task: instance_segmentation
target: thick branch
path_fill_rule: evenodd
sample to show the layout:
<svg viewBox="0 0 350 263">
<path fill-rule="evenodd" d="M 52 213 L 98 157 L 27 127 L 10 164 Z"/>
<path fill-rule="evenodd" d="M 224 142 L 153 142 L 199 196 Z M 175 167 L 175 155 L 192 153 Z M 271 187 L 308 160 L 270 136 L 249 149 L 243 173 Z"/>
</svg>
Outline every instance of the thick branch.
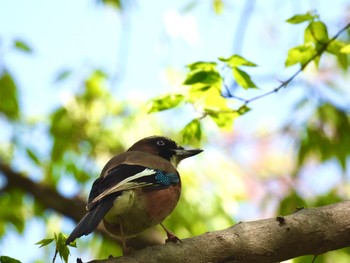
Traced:
<svg viewBox="0 0 350 263">
<path fill-rule="evenodd" d="M 67 198 L 61 195 L 54 189 L 41 183 L 36 182 L 25 176 L 21 173 L 17 172 L 13 170 L 7 165 L 0 162 L 0 170 L 7 180 L 7 189 L 20 189 L 26 193 L 30 194 L 46 208 L 48 209 L 52 209 L 63 215 L 68 217 L 76 221 L 79 221 L 85 213 L 85 208 L 86 202 L 78 197 L 71 198 Z"/>
<path fill-rule="evenodd" d="M 318 255 L 333 250 L 339 249 L 350 245 L 350 226 L 349 222 L 350 214 L 350 201 L 345 201 L 336 204 L 315 208 L 303 209 L 293 214 L 288 216 L 249 222 L 242 222 L 224 230 L 208 233 L 195 237 L 183 240 L 183 244 L 166 244 L 147 248 L 136 252 L 130 256 L 123 257 L 106 260 L 91 261 L 90 263 L 120 263 L 143 262 L 151 263 L 160 262 L 185 262 L 189 263 L 214 262 L 231 262 L 240 263 L 244 262 L 255 263 L 277 262 L 305 255 Z"/>
<path fill-rule="evenodd" d="M 33 196 L 45 209 L 51 209 L 63 215 L 72 219 L 77 222 L 85 215 L 86 211 L 85 207 L 87 203 L 80 197 L 66 198 L 53 188 L 38 182 L 32 180 L 23 174 L 15 171 L 10 167 L 0 161 L 0 175 L 3 174 L 7 181 L 6 189 L 18 189 Z M 142 248 L 146 246 L 160 244 L 164 237 L 160 236 L 158 230 L 154 229 L 148 235 L 144 235 L 128 240 L 128 245 L 137 249 Z M 119 242 L 117 239 L 109 235 L 101 223 L 96 231 L 105 237 L 115 242 Z"/>
<path fill-rule="evenodd" d="M 256 221 L 239 223 L 232 227 L 224 230 L 208 233 L 196 237 L 183 240 L 183 244 L 168 244 L 151 247 L 136 252 L 132 256 L 117 258 L 107 261 L 116 263 L 121 262 L 219 262 L 276 262 L 293 258 L 298 256 L 311 254 L 315 255 L 342 248 L 350 245 L 350 200 L 335 204 L 317 208 L 304 209 L 289 216 Z M 7 188 L 16 188 L 32 195 L 47 208 L 55 210 L 60 213 L 77 221 L 85 214 L 85 202 L 79 198 L 68 199 L 62 196 L 54 189 L 34 181 L 20 173 L 14 171 L 6 165 L 0 162 L 0 170 L 7 180 Z M 106 231 L 102 228 L 98 230 L 107 237 Z M 92 262 L 99 263 L 108 262 L 103 260 Z"/>
</svg>

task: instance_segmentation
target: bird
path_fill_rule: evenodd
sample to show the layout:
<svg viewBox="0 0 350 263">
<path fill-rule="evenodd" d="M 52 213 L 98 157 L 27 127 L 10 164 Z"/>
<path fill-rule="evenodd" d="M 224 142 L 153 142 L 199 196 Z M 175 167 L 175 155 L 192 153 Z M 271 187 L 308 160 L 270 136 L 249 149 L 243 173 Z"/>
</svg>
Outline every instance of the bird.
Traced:
<svg viewBox="0 0 350 263">
<path fill-rule="evenodd" d="M 186 149 L 171 139 L 163 136 L 149 136 L 138 141 L 124 152 L 115 156 L 108 161 L 102 170 L 100 176 L 94 181 L 88 198 L 87 211 L 85 215 L 79 222 L 66 240 L 66 246 L 83 235 L 88 235 L 94 231 L 101 221 L 108 233 L 121 239 L 123 255 L 132 254 L 132 249 L 128 248 L 125 241 L 126 238 L 136 236 L 148 228 L 160 224 L 167 234 L 166 242 L 174 242 L 181 241 L 178 237 L 164 226 L 162 222 L 173 211 L 177 204 L 181 193 L 181 180 L 177 167 L 181 160 L 201 153 L 203 149 Z"/>
</svg>

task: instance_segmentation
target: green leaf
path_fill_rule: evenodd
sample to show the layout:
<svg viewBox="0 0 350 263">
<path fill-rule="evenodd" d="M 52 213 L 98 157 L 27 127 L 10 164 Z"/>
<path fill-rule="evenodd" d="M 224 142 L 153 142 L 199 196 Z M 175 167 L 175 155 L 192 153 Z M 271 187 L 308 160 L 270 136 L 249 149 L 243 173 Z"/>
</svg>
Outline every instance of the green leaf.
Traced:
<svg viewBox="0 0 350 263">
<path fill-rule="evenodd" d="M 54 233 L 54 238 L 52 238 L 44 239 L 36 243 L 36 245 L 40 245 L 40 247 L 46 246 L 54 241 L 55 241 L 56 245 L 56 253 L 57 251 L 61 259 L 63 259 L 66 263 L 68 262 L 68 258 L 70 254 L 70 252 L 68 247 L 66 244 L 67 237 L 64 234 L 60 233 L 58 234 Z M 69 245 L 69 246 L 74 247 L 76 247 L 76 243 L 75 242 L 71 242 Z"/>
<path fill-rule="evenodd" d="M 304 43 L 312 42 L 316 44 L 318 43 L 322 43 L 323 44 L 327 42 L 329 40 L 328 33 L 326 25 L 322 22 L 321 21 L 317 21 L 315 22 L 311 22 L 305 30 L 304 35 Z"/>
<path fill-rule="evenodd" d="M 149 113 L 161 111 L 176 107 L 177 106 L 184 100 L 184 96 L 180 94 L 170 94 L 168 95 L 163 96 L 153 99 L 152 99 L 150 108 L 148 112 Z"/>
<path fill-rule="evenodd" d="M 347 161 L 350 155 L 350 148 L 347 146 L 350 145 L 350 137 L 348 136 L 350 128 L 350 120 L 347 113 L 344 109 L 338 108 L 331 104 L 326 103 L 317 108 L 312 119 L 306 128 L 306 131 L 300 142 L 298 157 L 298 162 L 301 167 L 309 157 L 316 158 L 322 162 L 329 160 L 336 159 L 345 172 L 347 169 Z"/>
<path fill-rule="evenodd" d="M 217 63 L 213 62 L 206 62 L 200 61 L 187 65 L 187 67 L 192 71 L 197 70 L 210 71 L 215 69 L 217 65 Z"/>
<path fill-rule="evenodd" d="M 248 74 L 244 71 L 238 68 L 234 68 L 232 69 L 233 73 L 233 76 L 236 81 L 238 84 L 239 85 L 245 89 L 252 88 L 257 88 L 257 87 L 254 82 L 253 82 Z"/>
<path fill-rule="evenodd" d="M 220 14 L 222 13 L 224 8 L 224 4 L 223 0 L 214 0 L 213 3 L 213 7 L 216 14 Z"/>
<path fill-rule="evenodd" d="M 20 234 L 24 231 L 25 223 L 24 197 L 24 193 L 16 189 L 9 189 L 6 193 L 1 195 L 0 202 L 0 222 L 7 222 L 12 224 Z"/>
<path fill-rule="evenodd" d="M 309 21 L 313 21 L 315 19 L 315 15 L 313 15 L 309 12 L 305 14 L 299 14 L 295 15 L 285 21 L 291 24 L 297 24 Z"/>
<path fill-rule="evenodd" d="M 241 115 L 242 115 L 250 111 L 251 109 L 246 105 L 244 105 L 240 107 L 237 111 L 238 114 Z"/>
<path fill-rule="evenodd" d="M 300 63 L 302 65 L 303 65 L 311 59 L 316 53 L 316 52 L 313 46 L 308 44 L 304 44 L 293 48 L 288 51 L 288 55 L 285 63 L 286 67 L 292 66 L 292 65 Z"/>
<path fill-rule="evenodd" d="M 22 262 L 18 260 L 7 256 L 0 256 L 0 263 L 20 263 Z"/>
<path fill-rule="evenodd" d="M 78 129 L 75 125 L 74 120 L 70 117 L 67 109 L 63 108 L 58 108 L 51 116 L 51 123 L 50 132 L 54 139 L 53 146 L 51 150 L 51 158 L 54 162 L 58 162 L 63 156 L 70 144 L 76 143 L 75 138 L 76 137 L 75 133 L 79 131 L 75 130 Z"/>
<path fill-rule="evenodd" d="M 98 2 L 100 2 L 117 10 L 122 10 L 124 9 L 123 2 L 124 1 L 118 0 L 98 0 Z"/>
<path fill-rule="evenodd" d="M 197 142 L 200 142 L 202 134 L 200 121 L 198 119 L 194 119 L 186 125 L 182 130 L 181 132 L 183 141 L 186 144 L 193 143 L 193 140 Z"/>
<path fill-rule="evenodd" d="M 29 148 L 26 148 L 26 152 L 27 154 L 30 158 L 35 164 L 40 165 L 41 163 L 39 159 L 35 153 Z"/>
<path fill-rule="evenodd" d="M 214 84 L 220 81 L 221 81 L 221 77 L 219 73 L 213 70 L 209 71 L 199 71 L 194 73 L 190 73 L 187 77 L 184 83 L 184 85 L 192 85 L 197 83 Z"/>
<path fill-rule="evenodd" d="M 343 42 L 338 40 L 333 40 L 327 47 L 327 52 L 328 52 L 336 56 L 339 64 L 344 70 L 347 70 L 348 66 L 348 57 L 347 52 L 343 52 L 343 50 L 346 50 L 345 47 L 348 46 L 349 51 L 350 53 L 350 45 L 346 45 L 347 44 Z"/>
<path fill-rule="evenodd" d="M 231 112 L 210 112 L 209 115 L 211 117 L 218 127 L 222 129 L 227 131 L 231 131 L 232 129 L 233 124 L 234 120 L 238 115 L 237 112 L 233 111 Z"/>
<path fill-rule="evenodd" d="M 105 94 L 106 88 L 107 90 L 106 85 L 107 75 L 106 73 L 100 70 L 96 70 L 91 73 L 91 74 L 85 81 L 85 90 L 84 99 L 88 102 L 94 101 L 98 98 L 99 98 Z"/>
<path fill-rule="evenodd" d="M 345 48 L 347 46 L 343 41 L 335 40 L 331 42 L 330 42 L 328 46 L 327 47 L 327 51 L 332 54 L 336 55 L 337 54 L 342 53 L 343 48 Z M 348 45 L 349 47 L 349 52 L 350 50 L 350 45 Z"/>
<path fill-rule="evenodd" d="M 343 46 L 340 50 L 340 52 L 348 54 L 350 54 L 350 44 L 347 44 L 349 45 Z"/>
<path fill-rule="evenodd" d="M 34 244 L 36 245 L 40 245 L 39 248 L 44 247 L 42 246 L 46 246 L 54 241 L 54 238 L 49 238 L 47 239 L 43 239 L 39 241 L 36 243 Z"/>
<path fill-rule="evenodd" d="M 60 71 L 55 78 L 54 82 L 60 82 L 67 79 L 67 78 L 71 76 L 72 72 L 72 71 L 68 69 L 63 69 L 65 70 Z"/>
<path fill-rule="evenodd" d="M 75 241 L 73 241 L 69 244 L 68 245 L 68 246 L 73 247 L 77 248 L 75 247 L 77 247 L 76 243 L 76 239 Z"/>
<path fill-rule="evenodd" d="M 341 195 L 340 193 L 339 195 L 339 188 L 338 190 L 336 186 L 335 188 L 329 190 L 329 192 L 319 196 L 314 200 L 313 201 L 311 205 L 315 207 L 318 207 L 328 205 L 333 203 L 337 203 L 343 201 Z"/>
<path fill-rule="evenodd" d="M 220 57 L 219 60 L 227 63 L 229 67 L 234 68 L 232 67 L 247 66 L 253 67 L 257 66 L 256 64 L 250 61 L 249 61 L 241 56 L 237 55 L 232 55 L 232 56 L 228 58 L 224 58 Z"/>
<path fill-rule="evenodd" d="M 32 53 L 32 49 L 28 44 L 21 40 L 15 40 L 14 45 L 16 49 L 25 53 Z"/>
<path fill-rule="evenodd" d="M 68 258 L 70 254 L 68 246 L 65 243 L 67 239 L 62 233 L 59 233 L 58 237 L 55 233 L 56 245 L 56 249 L 57 249 L 61 259 L 63 259 L 66 263 L 68 262 Z"/>
<path fill-rule="evenodd" d="M 8 118 L 13 120 L 18 118 L 19 116 L 19 108 L 17 90 L 16 84 L 9 73 L 5 71 L 0 77 L 0 112 L 4 113 Z"/>
<path fill-rule="evenodd" d="M 340 66 L 345 70 L 349 69 L 348 68 L 349 63 L 348 60 L 348 56 L 346 54 L 342 54 L 340 53 L 335 56 L 337 56 L 337 60 Z"/>
</svg>

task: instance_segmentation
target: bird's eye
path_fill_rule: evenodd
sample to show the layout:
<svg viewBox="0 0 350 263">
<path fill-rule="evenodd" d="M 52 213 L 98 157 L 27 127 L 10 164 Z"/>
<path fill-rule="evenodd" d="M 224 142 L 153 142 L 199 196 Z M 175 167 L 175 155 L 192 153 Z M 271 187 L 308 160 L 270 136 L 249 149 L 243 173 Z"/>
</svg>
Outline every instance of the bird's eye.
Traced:
<svg viewBox="0 0 350 263">
<path fill-rule="evenodd" d="M 156 142 L 156 144 L 161 146 L 165 145 L 165 142 L 162 140 L 160 140 Z"/>
</svg>

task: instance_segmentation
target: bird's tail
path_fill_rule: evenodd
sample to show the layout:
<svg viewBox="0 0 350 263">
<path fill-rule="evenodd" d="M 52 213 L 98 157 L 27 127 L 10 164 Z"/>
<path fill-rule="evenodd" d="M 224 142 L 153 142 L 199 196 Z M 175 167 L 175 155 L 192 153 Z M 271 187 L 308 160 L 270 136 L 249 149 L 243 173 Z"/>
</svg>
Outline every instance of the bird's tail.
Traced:
<svg viewBox="0 0 350 263">
<path fill-rule="evenodd" d="M 84 235 L 87 235 L 94 231 L 103 218 L 113 205 L 115 197 L 113 199 L 110 195 L 109 198 L 106 198 L 101 202 L 95 206 L 89 211 L 87 213 L 80 221 L 78 224 L 69 236 L 66 241 L 66 245 L 67 245 L 74 241 L 75 239 L 80 237 Z"/>
</svg>

